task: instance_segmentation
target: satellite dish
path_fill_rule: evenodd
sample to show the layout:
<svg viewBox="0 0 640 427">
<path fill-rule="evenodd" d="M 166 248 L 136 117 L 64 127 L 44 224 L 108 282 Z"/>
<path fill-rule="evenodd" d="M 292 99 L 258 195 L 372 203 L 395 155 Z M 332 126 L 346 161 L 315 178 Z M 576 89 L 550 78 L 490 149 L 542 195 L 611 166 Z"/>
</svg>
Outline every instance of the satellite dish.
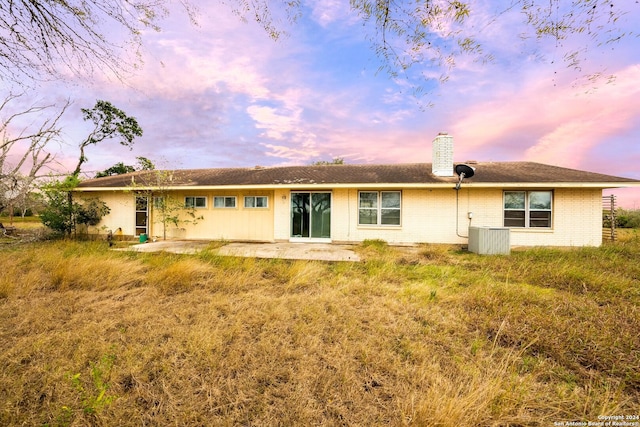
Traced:
<svg viewBox="0 0 640 427">
<path fill-rule="evenodd" d="M 455 171 L 457 175 L 468 178 L 469 178 L 475 175 L 474 174 L 475 168 L 472 167 L 465 164 L 459 164 L 455 166 Z"/>
<path fill-rule="evenodd" d="M 475 168 L 465 164 L 459 164 L 455 166 L 455 173 L 459 176 L 459 180 L 455 188 L 457 191 L 460 187 L 463 179 L 466 178 L 470 178 L 474 176 L 475 172 Z"/>
</svg>

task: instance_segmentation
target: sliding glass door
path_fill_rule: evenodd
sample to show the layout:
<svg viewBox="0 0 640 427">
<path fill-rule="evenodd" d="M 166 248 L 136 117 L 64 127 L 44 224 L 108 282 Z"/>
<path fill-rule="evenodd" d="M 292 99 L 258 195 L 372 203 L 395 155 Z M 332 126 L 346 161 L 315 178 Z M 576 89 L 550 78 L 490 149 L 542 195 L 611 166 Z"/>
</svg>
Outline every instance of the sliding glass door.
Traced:
<svg viewBox="0 0 640 427">
<path fill-rule="evenodd" d="M 331 239 L 331 193 L 327 192 L 291 192 L 291 238 L 316 239 Z"/>
</svg>

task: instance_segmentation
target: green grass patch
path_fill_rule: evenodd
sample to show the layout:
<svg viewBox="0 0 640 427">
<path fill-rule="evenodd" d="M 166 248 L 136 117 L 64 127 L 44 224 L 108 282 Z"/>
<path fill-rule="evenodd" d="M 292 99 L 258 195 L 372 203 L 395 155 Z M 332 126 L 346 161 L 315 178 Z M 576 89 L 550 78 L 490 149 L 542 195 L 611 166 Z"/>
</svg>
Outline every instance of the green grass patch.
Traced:
<svg viewBox="0 0 640 427">
<path fill-rule="evenodd" d="M 10 217 L 6 216 L 0 216 L 0 222 L 6 225 L 10 224 L 12 220 L 14 225 L 25 224 L 31 224 L 36 223 L 41 224 L 40 217 L 36 216 L 29 216 L 23 217 L 19 216 L 15 216 L 11 219 Z"/>
</svg>

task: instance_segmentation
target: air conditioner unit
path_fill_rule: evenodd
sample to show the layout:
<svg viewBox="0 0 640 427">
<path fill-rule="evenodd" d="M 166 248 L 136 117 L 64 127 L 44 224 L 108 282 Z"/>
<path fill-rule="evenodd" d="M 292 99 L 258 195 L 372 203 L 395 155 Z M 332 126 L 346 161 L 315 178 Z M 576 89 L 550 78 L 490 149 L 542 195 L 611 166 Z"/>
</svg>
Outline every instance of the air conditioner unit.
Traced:
<svg viewBox="0 0 640 427">
<path fill-rule="evenodd" d="M 510 254 L 510 228 L 494 227 L 469 227 L 468 250 L 471 252 L 483 255 L 492 255 L 497 254 L 506 255 Z"/>
</svg>

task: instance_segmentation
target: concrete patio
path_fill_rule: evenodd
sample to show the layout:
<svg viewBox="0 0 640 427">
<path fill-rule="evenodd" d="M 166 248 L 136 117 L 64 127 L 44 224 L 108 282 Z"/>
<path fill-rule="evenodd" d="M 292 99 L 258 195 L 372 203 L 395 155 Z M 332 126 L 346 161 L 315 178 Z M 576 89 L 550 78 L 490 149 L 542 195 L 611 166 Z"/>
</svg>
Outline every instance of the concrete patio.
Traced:
<svg viewBox="0 0 640 427">
<path fill-rule="evenodd" d="M 361 260 L 353 250 L 353 246 L 321 243 L 294 243 L 285 242 L 281 243 L 229 243 L 211 250 L 219 255 L 226 256 L 252 257 L 259 258 L 274 258 L 298 260 L 343 261 L 357 262 Z M 211 242 L 207 241 L 181 240 L 168 240 L 136 244 L 129 247 L 115 249 L 122 251 L 151 252 L 167 252 L 181 254 L 194 254 L 208 248 Z"/>
</svg>

